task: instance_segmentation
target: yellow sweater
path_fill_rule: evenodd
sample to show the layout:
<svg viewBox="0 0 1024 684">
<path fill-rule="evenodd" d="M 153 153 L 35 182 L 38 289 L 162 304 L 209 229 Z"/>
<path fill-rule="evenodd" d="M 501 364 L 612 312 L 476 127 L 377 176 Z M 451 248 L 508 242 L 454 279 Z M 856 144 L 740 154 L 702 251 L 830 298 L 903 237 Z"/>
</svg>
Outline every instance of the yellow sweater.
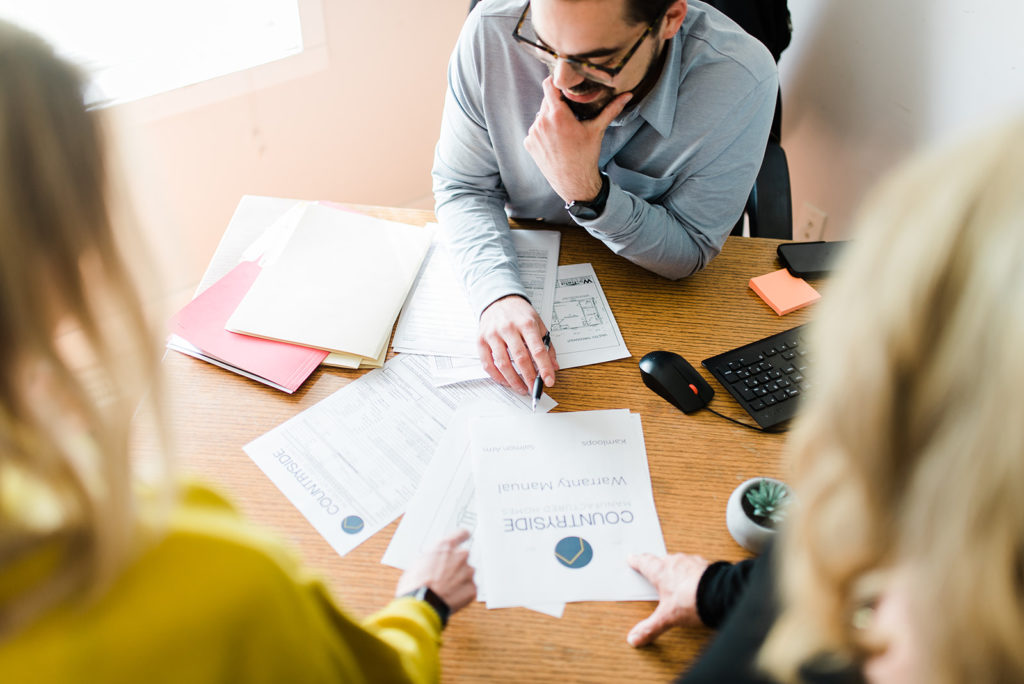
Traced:
<svg viewBox="0 0 1024 684">
<path fill-rule="evenodd" d="M 0 681 L 5 683 L 52 682 L 90 682 L 148 684 L 161 682 L 438 682 L 441 621 L 428 604 L 411 598 L 399 599 L 360 623 L 336 606 L 322 583 L 306 576 L 282 546 L 244 521 L 225 500 L 206 488 L 189 487 L 164 537 L 142 553 L 100 600 L 56 608 L 0 644 Z M 0 595 L 4 595 L 6 577 L 0 572 Z"/>
</svg>

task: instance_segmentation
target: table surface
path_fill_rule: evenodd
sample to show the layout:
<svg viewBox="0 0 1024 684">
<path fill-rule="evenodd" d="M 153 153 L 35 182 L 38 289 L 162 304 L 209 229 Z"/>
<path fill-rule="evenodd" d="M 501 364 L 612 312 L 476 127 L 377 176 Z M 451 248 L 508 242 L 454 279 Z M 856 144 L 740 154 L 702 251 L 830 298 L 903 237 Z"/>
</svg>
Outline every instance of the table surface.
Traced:
<svg viewBox="0 0 1024 684">
<path fill-rule="evenodd" d="M 560 264 L 591 262 L 604 290 L 632 358 L 561 371 L 549 393 L 559 404 L 555 411 L 627 408 L 641 414 L 654 496 L 668 550 L 699 553 L 711 559 L 737 560 L 747 555 L 731 538 L 725 526 L 725 504 L 735 486 L 753 476 L 780 476 L 784 435 L 753 432 L 703 411 L 686 416 L 644 386 L 637 367 L 639 358 L 656 348 L 675 351 L 695 365 L 717 391 L 711 406 L 723 413 L 753 422 L 700 364 L 705 358 L 807 321 L 808 308 L 779 318 L 748 286 L 749 278 L 778 269 L 774 240 L 730 237 L 721 253 L 704 271 L 682 281 L 669 281 L 628 263 L 579 228 L 523 223 L 516 226 L 561 230 Z M 275 531 L 316 571 L 325 577 L 343 606 L 363 616 L 387 604 L 401 572 L 379 563 L 398 523 L 393 523 L 343 558 L 338 555 L 241 450 L 243 445 L 343 387 L 365 372 L 320 368 L 291 396 L 183 355 L 169 352 L 164 362 L 179 470 L 214 484 L 229 495 L 251 520 Z M 711 634 L 704 628 L 675 629 L 661 637 L 654 646 L 633 650 L 624 640 L 630 628 L 654 609 L 654 602 L 569 603 L 561 620 L 520 608 L 489 611 L 477 602 L 455 616 L 445 632 L 442 650 L 443 681 L 668 681 L 692 661 Z M 378 217 L 420 225 L 435 220 L 429 211 L 352 206 Z M 242 238 L 226 235 L 213 262 L 229 263 Z M 136 441 L 142 457 L 153 448 L 152 436 L 141 430 Z"/>
</svg>

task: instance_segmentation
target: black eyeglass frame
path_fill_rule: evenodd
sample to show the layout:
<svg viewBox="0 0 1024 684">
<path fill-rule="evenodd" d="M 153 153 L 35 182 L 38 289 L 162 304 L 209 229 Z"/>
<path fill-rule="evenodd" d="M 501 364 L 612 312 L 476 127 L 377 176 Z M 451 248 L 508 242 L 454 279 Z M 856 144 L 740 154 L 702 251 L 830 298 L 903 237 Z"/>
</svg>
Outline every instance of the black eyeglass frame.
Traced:
<svg viewBox="0 0 1024 684">
<path fill-rule="evenodd" d="M 656 19 L 648 25 L 639 38 L 627 52 L 617 66 L 611 67 L 595 64 L 586 59 L 564 56 L 545 45 L 527 39 L 521 33 L 521 29 L 530 11 L 531 3 L 528 1 L 512 33 L 512 37 L 518 42 L 547 54 L 555 59 L 564 61 L 574 68 L 583 67 L 605 73 L 611 81 L 622 71 L 644 42 L 648 38 L 664 17 L 669 7 L 673 4 L 673 0 L 667 0 L 665 5 Z"/>
</svg>

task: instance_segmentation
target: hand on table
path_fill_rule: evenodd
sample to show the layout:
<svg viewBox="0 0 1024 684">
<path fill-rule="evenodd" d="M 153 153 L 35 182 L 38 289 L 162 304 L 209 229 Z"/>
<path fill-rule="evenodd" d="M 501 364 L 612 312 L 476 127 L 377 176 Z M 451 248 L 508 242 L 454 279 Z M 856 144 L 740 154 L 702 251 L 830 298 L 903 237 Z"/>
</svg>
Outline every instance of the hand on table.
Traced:
<svg viewBox="0 0 1024 684">
<path fill-rule="evenodd" d="M 459 546 L 469 538 L 470 534 L 467 530 L 459 530 L 442 540 L 426 552 L 400 577 L 396 590 L 396 596 L 401 596 L 422 586 L 427 586 L 448 605 L 452 614 L 463 608 L 475 599 L 477 593 L 473 577 L 474 570 L 468 563 L 468 550 Z"/>
<path fill-rule="evenodd" d="M 701 576 L 710 564 L 708 560 L 696 555 L 677 553 L 661 557 L 650 554 L 632 555 L 627 559 L 631 567 L 652 583 L 658 592 L 659 604 L 650 616 L 633 627 L 626 638 L 630 646 L 638 647 L 646 645 L 673 626 L 701 625 L 696 605 L 696 592 Z"/>
<path fill-rule="evenodd" d="M 531 389 L 535 377 L 539 373 L 547 387 L 551 387 L 555 380 L 554 374 L 558 367 L 554 348 L 546 348 L 543 338 L 547 330 L 538 313 L 526 299 L 517 295 L 510 295 L 495 301 L 486 308 L 480 318 L 479 327 L 478 350 L 482 365 L 492 379 L 520 394 L 525 394 Z"/>
<path fill-rule="evenodd" d="M 566 202 L 594 199 L 600 190 L 599 161 L 602 139 L 608 125 L 618 115 L 632 97 L 632 93 L 624 93 L 615 98 L 593 119 L 579 122 L 549 77 L 543 81 L 544 98 L 535 120 L 531 126 L 523 144 L 555 192 Z"/>
</svg>

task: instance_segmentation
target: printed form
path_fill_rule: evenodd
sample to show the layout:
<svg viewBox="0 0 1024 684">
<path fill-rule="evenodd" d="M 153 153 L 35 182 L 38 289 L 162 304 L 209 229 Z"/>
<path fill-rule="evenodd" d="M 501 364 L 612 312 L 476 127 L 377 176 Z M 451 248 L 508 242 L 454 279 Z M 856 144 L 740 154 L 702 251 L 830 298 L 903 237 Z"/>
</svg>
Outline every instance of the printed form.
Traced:
<svg viewBox="0 0 1024 684">
<path fill-rule="evenodd" d="M 432 385 L 429 369 L 430 357 L 404 355 L 393 358 L 382 369 L 374 370 L 245 446 L 244 450 L 338 553 L 344 555 L 399 516 L 415 491 L 425 469 L 458 406 L 466 402 L 495 402 L 529 413 L 530 401 L 489 380 L 437 388 Z M 556 403 L 545 394 L 537 409 L 548 412 Z"/>
<path fill-rule="evenodd" d="M 491 402 L 464 404 L 458 408 L 423 475 L 420 485 L 410 502 L 381 562 L 402 569 L 407 568 L 429 547 L 456 529 L 462 528 L 474 533 L 477 522 L 475 491 L 470 450 L 470 432 L 473 422 L 483 416 L 497 417 L 516 415 L 516 407 Z M 470 563 L 476 569 L 477 601 L 486 601 L 487 581 L 480 560 L 479 547 L 473 536 L 469 541 Z M 524 607 L 556 617 L 561 617 L 564 611 L 564 603 L 528 605 Z"/>
<path fill-rule="evenodd" d="M 476 485 L 477 515 L 476 540 L 487 585 L 487 607 L 498 607 L 580 601 L 654 600 L 658 596 L 653 587 L 627 564 L 627 555 L 638 553 L 666 554 L 653 496 L 639 415 L 619 410 L 479 418 L 473 423 L 471 452 Z"/>
<path fill-rule="evenodd" d="M 455 273 L 443 244 L 435 242 L 427 256 L 398 321 L 392 347 L 397 352 L 477 359 L 477 318 L 471 310 L 464 291 Z M 558 231 L 513 229 L 511 234 L 518 258 L 520 276 L 529 298 L 545 323 L 550 326 L 553 308 L 560 239 Z M 481 368 L 477 377 L 485 377 Z"/>
</svg>

